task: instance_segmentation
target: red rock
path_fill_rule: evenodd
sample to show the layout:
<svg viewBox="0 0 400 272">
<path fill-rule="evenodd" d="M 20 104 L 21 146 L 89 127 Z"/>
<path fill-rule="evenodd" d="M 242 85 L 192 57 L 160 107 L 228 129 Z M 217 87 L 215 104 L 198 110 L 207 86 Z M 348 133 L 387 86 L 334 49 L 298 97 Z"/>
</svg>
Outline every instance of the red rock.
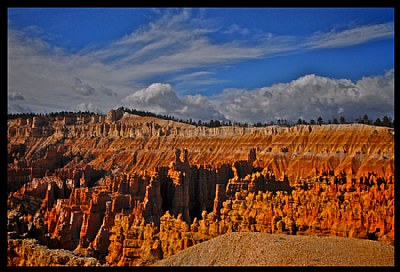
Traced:
<svg viewBox="0 0 400 272">
<path fill-rule="evenodd" d="M 32 236 L 51 247 L 69 249 L 99 258 L 102 263 L 117 265 L 148 265 L 158 259 L 167 257 L 183 249 L 225 233 L 235 231 L 254 231 L 302 235 L 313 234 L 375 239 L 390 244 L 394 244 L 394 152 L 393 129 L 363 125 L 337 125 L 249 128 L 227 127 L 211 128 L 199 127 L 148 117 L 140 117 L 119 111 L 110 112 L 107 116 L 73 116 L 66 118 L 46 118 L 8 120 L 8 225 L 9 235 L 20 237 Z"/>
</svg>

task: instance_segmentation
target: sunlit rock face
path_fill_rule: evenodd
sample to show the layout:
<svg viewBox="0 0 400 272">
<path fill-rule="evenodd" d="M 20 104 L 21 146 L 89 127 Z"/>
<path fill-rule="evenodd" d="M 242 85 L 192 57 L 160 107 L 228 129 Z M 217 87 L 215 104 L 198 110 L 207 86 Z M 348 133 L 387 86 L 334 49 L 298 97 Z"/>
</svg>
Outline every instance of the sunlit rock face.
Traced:
<svg viewBox="0 0 400 272">
<path fill-rule="evenodd" d="M 7 230 L 10 239 L 20 239 L 9 242 L 9 251 L 13 253 L 7 262 L 11 265 L 27 265 L 43 261 L 43 266 L 53 263 L 37 250 L 61 249 L 87 259 L 54 261 L 68 265 L 79 262 L 90 265 L 148 265 L 174 254 L 185 248 L 228 232 L 249 231 L 295 235 L 331 235 L 376 240 L 390 244 L 394 244 L 394 129 L 358 124 L 334 125 L 301 125 L 290 127 L 271 126 L 262 128 L 224 127 L 210 128 L 133 115 L 116 109 L 105 116 L 77 114 L 68 117 L 46 116 L 8 120 L 8 165 L 7 188 L 8 193 Z M 34 261 L 29 254 L 42 257 Z M 38 242 L 23 242 L 29 238 Z M 31 243 L 40 243 L 45 249 Z"/>
</svg>

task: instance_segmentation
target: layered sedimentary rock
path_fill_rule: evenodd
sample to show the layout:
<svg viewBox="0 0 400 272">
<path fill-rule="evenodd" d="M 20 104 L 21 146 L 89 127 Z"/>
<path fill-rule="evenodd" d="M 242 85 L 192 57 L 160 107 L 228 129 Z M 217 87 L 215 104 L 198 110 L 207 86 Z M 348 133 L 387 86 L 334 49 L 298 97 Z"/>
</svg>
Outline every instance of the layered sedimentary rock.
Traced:
<svg viewBox="0 0 400 272">
<path fill-rule="evenodd" d="M 230 127 L 206 128 L 153 118 L 136 116 L 116 110 L 105 116 L 45 117 L 8 120 L 8 233 L 11 238 L 33 238 L 50 248 L 64 249 L 95 258 L 105 265 L 147 265 L 172 255 L 183 249 L 225 233 L 250 231 L 299 235 L 318 234 L 378 240 L 390 244 L 394 244 L 394 129 L 364 125 L 336 125 L 252 128 Z M 27 264 L 32 261 L 9 261 L 15 264 Z"/>
<path fill-rule="evenodd" d="M 276 177 L 281 177 L 285 171 L 291 181 L 298 177 L 312 176 L 325 171 L 346 171 L 346 174 L 360 175 L 369 171 L 368 165 L 379 164 L 375 170 L 383 174 L 392 170 L 389 162 L 393 157 L 393 129 L 358 124 L 336 125 L 280 127 L 274 126 L 258 128 L 220 127 L 215 128 L 197 127 L 185 124 L 148 117 L 141 117 L 125 113 L 121 118 L 115 121 L 100 121 L 94 117 L 84 122 L 67 125 L 55 120 L 47 120 L 48 126 L 58 130 L 49 136 L 35 137 L 29 136 L 32 129 L 28 122 L 21 126 L 18 119 L 8 121 L 9 151 L 12 145 L 25 144 L 26 151 L 22 158 L 28 157 L 36 151 L 52 144 L 61 143 L 70 158 L 78 155 L 89 159 L 88 164 L 96 168 L 115 172 L 134 173 L 140 170 L 147 170 L 159 166 L 167 166 L 174 158 L 176 149 L 190 149 L 188 160 L 193 164 L 233 162 L 248 159 L 249 150 L 253 148 L 257 151 L 257 161 L 253 161 L 260 167 L 269 167 Z M 24 129 L 27 133 L 16 133 Z M 39 168 L 33 171 L 40 172 Z"/>
</svg>

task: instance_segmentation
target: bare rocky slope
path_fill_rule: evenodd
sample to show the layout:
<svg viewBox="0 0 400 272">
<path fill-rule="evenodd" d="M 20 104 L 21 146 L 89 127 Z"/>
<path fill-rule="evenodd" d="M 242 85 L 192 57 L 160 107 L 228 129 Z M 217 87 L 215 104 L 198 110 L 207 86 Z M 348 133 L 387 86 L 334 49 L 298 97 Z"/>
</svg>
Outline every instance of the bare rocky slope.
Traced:
<svg viewBox="0 0 400 272">
<path fill-rule="evenodd" d="M 298 236 L 274 234 L 268 234 L 255 232 L 239 233 L 228 233 L 189 248 L 156 263 L 155 266 L 394 266 L 394 247 L 374 241 L 339 237 Z"/>
</svg>

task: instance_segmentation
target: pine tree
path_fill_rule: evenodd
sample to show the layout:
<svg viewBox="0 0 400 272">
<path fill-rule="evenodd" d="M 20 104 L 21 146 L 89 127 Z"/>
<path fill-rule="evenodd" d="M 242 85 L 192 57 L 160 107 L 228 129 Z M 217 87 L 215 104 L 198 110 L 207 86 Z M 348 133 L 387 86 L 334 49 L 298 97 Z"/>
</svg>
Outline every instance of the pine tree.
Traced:
<svg viewBox="0 0 400 272">
<path fill-rule="evenodd" d="M 383 118 L 383 126 L 388 127 L 392 127 L 392 123 L 391 118 L 385 115 Z"/>
<path fill-rule="evenodd" d="M 382 126 L 383 124 L 383 123 L 380 118 L 377 118 L 374 123 L 375 126 Z"/>
<path fill-rule="evenodd" d="M 362 119 L 363 123 L 366 124 L 370 124 L 370 121 L 367 115 L 368 114 L 365 114 Z"/>
</svg>

